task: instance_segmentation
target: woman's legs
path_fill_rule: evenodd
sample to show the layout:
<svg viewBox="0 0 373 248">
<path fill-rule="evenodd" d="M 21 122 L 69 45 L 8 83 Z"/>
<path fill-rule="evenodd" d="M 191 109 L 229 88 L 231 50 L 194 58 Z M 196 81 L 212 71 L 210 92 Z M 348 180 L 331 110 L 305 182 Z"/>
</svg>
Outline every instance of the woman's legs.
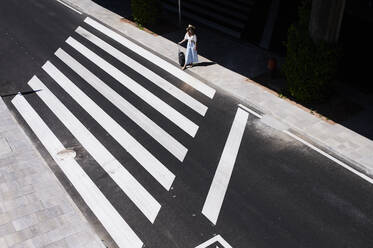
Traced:
<svg viewBox="0 0 373 248">
<path fill-rule="evenodd" d="M 189 66 L 191 69 L 193 67 L 193 63 L 189 63 L 191 64 L 185 64 L 182 68 L 182 70 L 184 70 Z"/>
<path fill-rule="evenodd" d="M 183 67 L 182 66 L 182 70 L 185 70 L 188 66 L 192 66 L 193 60 L 193 56 L 192 58 L 193 54 L 192 55 L 193 51 L 191 47 L 187 46 L 185 59 L 185 63 Z"/>
</svg>

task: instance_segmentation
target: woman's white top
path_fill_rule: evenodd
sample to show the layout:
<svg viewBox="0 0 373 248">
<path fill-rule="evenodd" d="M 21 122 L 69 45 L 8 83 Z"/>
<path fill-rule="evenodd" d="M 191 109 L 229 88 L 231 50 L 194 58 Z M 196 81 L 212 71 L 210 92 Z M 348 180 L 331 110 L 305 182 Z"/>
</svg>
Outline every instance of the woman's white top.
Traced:
<svg viewBox="0 0 373 248">
<path fill-rule="evenodd" d="M 188 41 L 187 46 L 188 47 L 194 48 L 197 41 L 197 37 L 196 34 L 195 34 L 191 36 L 190 37 L 188 33 L 186 33 L 184 39 L 186 39 Z"/>
</svg>

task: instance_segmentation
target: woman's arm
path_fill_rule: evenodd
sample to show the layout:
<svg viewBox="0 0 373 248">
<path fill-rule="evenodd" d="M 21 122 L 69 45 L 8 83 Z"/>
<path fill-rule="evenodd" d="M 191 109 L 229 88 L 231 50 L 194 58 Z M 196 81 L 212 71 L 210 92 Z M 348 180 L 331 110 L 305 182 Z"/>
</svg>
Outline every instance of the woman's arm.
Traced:
<svg viewBox="0 0 373 248">
<path fill-rule="evenodd" d="M 183 39 L 182 41 L 178 42 L 179 45 L 185 42 L 187 39 Z"/>
<path fill-rule="evenodd" d="M 178 43 L 179 45 L 183 43 L 188 40 L 188 34 L 187 33 L 184 35 L 184 39 Z"/>
</svg>

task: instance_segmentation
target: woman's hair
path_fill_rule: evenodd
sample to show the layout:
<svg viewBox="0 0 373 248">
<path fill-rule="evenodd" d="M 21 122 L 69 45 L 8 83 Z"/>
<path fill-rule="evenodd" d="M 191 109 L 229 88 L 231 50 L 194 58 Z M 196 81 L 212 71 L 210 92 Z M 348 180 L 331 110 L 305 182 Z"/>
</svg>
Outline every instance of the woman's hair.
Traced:
<svg viewBox="0 0 373 248">
<path fill-rule="evenodd" d="M 190 23 L 186 29 L 187 31 L 191 31 L 194 35 L 195 31 L 195 27 L 192 25 Z"/>
</svg>

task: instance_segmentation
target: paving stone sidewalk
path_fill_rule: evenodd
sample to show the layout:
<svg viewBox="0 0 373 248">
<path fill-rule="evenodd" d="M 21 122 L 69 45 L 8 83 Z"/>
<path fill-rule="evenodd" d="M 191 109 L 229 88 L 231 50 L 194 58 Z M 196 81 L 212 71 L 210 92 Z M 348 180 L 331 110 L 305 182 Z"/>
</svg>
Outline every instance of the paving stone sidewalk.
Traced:
<svg viewBox="0 0 373 248">
<path fill-rule="evenodd" d="M 267 89 L 259 85 L 248 78 L 216 64 L 205 67 L 195 67 L 188 70 L 211 83 L 211 85 L 237 98 L 245 104 L 256 108 L 266 115 L 277 120 L 282 122 L 287 128 L 294 130 L 313 142 L 322 147 L 331 151 L 349 162 L 357 170 L 373 178 L 373 141 L 362 136 L 338 124 L 327 122 L 315 116 L 308 111 L 277 96 Z M 135 40 L 171 61 L 177 63 L 176 44 L 164 37 L 151 34 L 139 29 L 131 24 L 121 21 L 122 17 L 102 7 L 90 0 L 63 0 L 68 4 L 112 27 L 123 34 Z M 232 54 L 238 54 L 234 49 L 239 49 L 241 54 L 245 54 L 242 47 L 235 47 L 235 43 L 232 41 Z M 211 62 L 207 59 L 200 56 L 199 60 L 202 62 Z"/>
<path fill-rule="evenodd" d="M 54 247 L 65 248 L 105 248 L 95 233 L 55 176 L 11 114 L 2 99 L 0 97 L 0 248 L 34 248 L 43 247 L 50 248 Z"/>
<path fill-rule="evenodd" d="M 79 210 L 59 182 L 26 135 L 13 118 L 2 99 L 0 99 L 0 248 L 33 247 L 70 247 L 89 248 L 104 247 L 100 240 Z M 305 110 L 273 94 L 268 90 L 249 79 L 222 66 L 216 64 L 205 67 L 195 67 L 188 70 L 204 79 L 214 87 L 238 99 L 244 104 L 258 109 L 268 118 L 272 118 L 281 122 L 284 129 L 293 129 L 325 148 L 329 149 L 352 163 L 355 168 L 373 178 L 373 141 L 366 138 L 338 124 L 331 124 L 314 116 Z M 150 34 L 139 29 L 128 23 L 121 21 L 122 17 L 98 5 L 90 0 L 63 0 L 81 11 L 99 20 L 154 51 L 177 64 L 177 59 L 175 51 L 176 44 L 163 37 Z M 210 62 L 207 58 L 200 57 L 200 62 Z"/>
</svg>

